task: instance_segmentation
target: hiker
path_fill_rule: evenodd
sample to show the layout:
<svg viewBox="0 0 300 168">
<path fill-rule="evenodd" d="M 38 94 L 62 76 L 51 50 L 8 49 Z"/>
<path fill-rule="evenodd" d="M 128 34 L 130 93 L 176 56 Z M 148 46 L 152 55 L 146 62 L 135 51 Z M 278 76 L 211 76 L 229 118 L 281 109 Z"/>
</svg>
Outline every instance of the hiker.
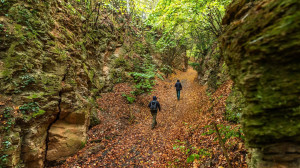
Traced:
<svg viewBox="0 0 300 168">
<path fill-rule="evenodd" d="M 160 105 L 158 101 L 157 102 L 157 97 L 155 96 L 153 96 L 153 100 L 149 103 L 148 107 L 150 108 L 150 112 L 151 112 L 153 118 L 152 123 L 151 129 L 155 129 L 153 128 L 157 125 L 156 118 L 157 114 L 157 110 L 159 110 L 160 112 L 161 108 L 160 110 Z"/>
<path fill-rule="evenodd" d="M 177 98 L 179 101 L 180 97 L 180 90 L 182 90 L 182 86 L 180 82 L 180 80 L 177 80 L 176 84 L 175 85 L 177 93 Z"/>
</svg>

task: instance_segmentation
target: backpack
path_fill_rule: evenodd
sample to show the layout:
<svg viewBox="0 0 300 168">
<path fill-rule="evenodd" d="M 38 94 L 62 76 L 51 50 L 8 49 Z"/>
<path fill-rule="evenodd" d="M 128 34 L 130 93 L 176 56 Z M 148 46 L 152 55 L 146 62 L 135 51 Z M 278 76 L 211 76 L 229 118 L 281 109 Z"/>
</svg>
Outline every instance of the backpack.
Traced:
<svg viewBox="0 0 300 168">
<path fill-rule="evenodd" d="M 153 100 L 152 102 L 151 100 L 150 106 L 150 110 L 154 110 L 152 111 L 157 110 L 157 101 Z"/>
</svg>

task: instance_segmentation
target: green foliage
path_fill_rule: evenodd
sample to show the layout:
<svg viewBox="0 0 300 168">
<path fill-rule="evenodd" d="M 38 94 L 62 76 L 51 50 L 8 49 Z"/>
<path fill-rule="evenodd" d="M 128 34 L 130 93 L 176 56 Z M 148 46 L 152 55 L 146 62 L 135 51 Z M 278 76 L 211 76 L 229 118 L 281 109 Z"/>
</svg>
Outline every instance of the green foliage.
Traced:
<svg viewBox="0 0 300 168">
<path fill-rule="evenodd" d="M 125 81 L 125 73 L 123 69 L 121 68 L 117 68 L 119 69 L 113 69 L 110 71 L 110 75 L 113 80 L 113 83 L 120 83 L 124 81 Z"/>
<path fill-rule="evenodd" d="M 0 135 L 1 133 L 0 142 L 2 143 L 0 146 L 2 147 L 0 150 L 0 168 L 2 167 L 6 167 L 7 162 L 9 158 L 9 155 L 5 154 L 6 151 L 9 151 L 12 145 L 11 140 L 8 136 L 15 123 L 15 122 L 13 115 L 12 116 L 13 108 L 9 107 L 5 107 L 1 112 L 0 110 Z"/>
<path fill-rule="evenodd" d="M 235 137 L 239 138 L 243 140 L 244 140 L 244 135 L 241 128 L 240 127 L 236 127 L 228 126 L 221 124 L 219 124 L 218 127 L 220 134 L 223 139 L 224 143 L 229 139 Z M 201 135 L 210 135 L 217 132 L 216 131 L 213 127 L 214 126 L 209 125 L 205 127 L 210 128 L 207 132 L 206 132 Z M 214 139 L 217 140 L 217 139 L 218 138 Z"/>
<path fill-rule="evenodd" d="M 234 123 L 239 123 L 240 122 L 241 114 L 242 113 L 238 113 L 228 110 L 227 110 L 225 114 L 225 116 L 226 120 Z"/>
<path fill-rule="evenodd" d="M 195 62 L 191 62 L 188 64 L 192 67 L 194 67 L 192 68 L 199 72 L 200 70 L 201 72 L 201 67 L 200 63 Z"/>
<path fill-rule="evenodd" d="M 235 123 L 239 123 L 240 121 L 241 115 L 243 110 L 246 106 L 246 102 L 245 99 L 242 94 L 237 88 L 238 87 L 234 86 L 232 91 L 226 101 L 226 104 L 225 119 L 228 121 Z"/>
<path fill-rule="evenodd" d="M 30 84 L 37 82 L 36 81 L 34 77 L 30 75 L 26 74 L 20 77 L 21 81 L 21 84 L 23 84 L 19 87 L 24 88 Z"/>
<path fill-rule="evenodd" d="M 237 127 L 239 128 L 233 128 L 230 126 L 226 126 L 221 124 L 219 125 L 218 126 L 221 136 L 225 137 L 223 139 L 226 143 L 227 139 L 233 138 L 231 137 L 236 137 L 240 138 L 244 140 L 244 136 L 241 128 Z"/>
<path fill-rule="evenodd" d="M 222 18 L 225 13 L 225 8 L 232 0 L 209 0 L 205 1 L 199 0 L 160 0 L 155 9 L 152 10 L 145 21 L 146 26 L 153 28 L 147 33 L 148 43 L 161 53 L 163 58 L 162 60 L 164 64 L 173 65 L 174 57 L 180 57 L 182 52 L 186 52 L 188 57 L 194 57 L 196 63 L 192 65 L 198 72 L 202 72 L 202 65 L 206 57 L 209 56 L 213 59 L 218 59 L 219 61 L 221 55 L 217 45 L 218 39 L 222 32 L 222 27 L 221 22 Z M 218 53 L 210 54 L 214 49 Z"/>
<path fill-rule="evenodd" d="M 13 125 L 15 124 L 14 121 L 13 117 L 11 113 L 13 110 L 13 108 L 9 107 L 5 107 L 3 111 L 3 112 L 0 113 L 0 122 L 1 120 L 0 132 L 4 131 L 9 132 Z"/>
<path fill-rule="evenodd" d="M 196 30 L 198 34 L 199 33 L 204 32 L 204 28 L 209 24 L 205 17 L 209 12 L 210 8 L 218 8 L 223 15 L 225 11 L 224 5 L 225 6 L 229 4 L 230 0 L 224 0 L 220 1 L 212 0 L 205 1 L 195 0 L 175 0 L 171 1 L 167 0 L 160 0 L 156 8 L 150 13 L 148 18 L 146 24 L 153 26 L 154 29 L 162 30 L 162 37 L 157 41 L 157 46 L 162 49 L 168 47 L 166 46 L 172 47 L 176 45 L 174 44 L 184 45 L 188 44 L 194 40 L 192 35 Z M 201 35 L 204 36 L 204 34 Z"/>
<path fill-rule="evenodd" d="M 177 142 L 173 145 L 173 149 L 176 150 L 178 149 L 182 152 L 186 154 L 188 154 L 190 151 L 190 149 L 186 148 L 186 141 L 183 141 L 178 140 L 174 141 Z"/>
<path fill-rule="evenodd" d="M 8 155 L 6 154 L 0 154 L 0 168 L 2 168 L 3 165 L 3 168 L 4 168 L 8 160 Z"/>
<path fill-rule="evenodd" d="M 164 77 L 160 74 L 157 73 L 157 75 L 156 73 L 157 77 L 161 79 L 162 80 L 164 80 Z"/>
<path fill-rule="evenodd" d="M 143 93 L 150 92 L 152 91 L 152 87 L 155 83 L 156 70 L 155 66 L 156 67 L 152 62 L 152 58 L 151 56 L 147 54 L 148 55 L 143 55 L 144 61 L 145 62 L 140 62 L 142 61 L 138 60 L 135 62 L 134 63 L 134 68 L 135 72 L 128 73 L 131 75 L 133 79 L 136 84 L 134 87 L 135 87 L 135 90 L 133 92 L 134 95 L 139 95 Z"/>
<path fill-rule="evenodd" d="M 130 73 L 133 77 L 136 84 L 134 87 L 135 87 L 134 95 L 138 95 L 143 93 L 152 91 L 152 86 L 155 84 L 153 78 L 154 80 L 155 75 L 151 74 L 143 73 L 133 72 L 131 73 Z"/>
<path fill-rule="evenodd" d="M 6 149 L 7 149 L 11 146 L 11 142 L 9 141 L 4 141 L 3 144 L 5 148 Z"/>
<path fill-rule="evenodd" d="M 3 117 L 5 118 L 3 119 L 8 119 L 12 117 L 11 115 L 11 111 L 14 110 L 10 107 L 5 107 Z"/>
<path fill-rule="evenodd" d="M 172 67 L 168 65 L 164 64 L 160 69 L 160 71 L 167 75 L 172 73 L 173 71 Z"/>
<path fill-rule="evenodd" d="M 40 109 L 39 111 L 32 114 L 32 118 L 33 116 L 34 118 L 38 116 L 40 116 L 44 114 L 45 114 L 46 111 Z"/>
<path fill-rule="evenodd" d="M 31 115 L 32 117 L 36 117 L 44 114 L 45 112 L 44 110 L 40 109 L 39 104 L 36 102 L 32 102 L 25 104 L 19 107 L 20 112 L 24 115 Z"/>
<path fill-rule="evenodd" d="M 44 93 L 42 92 L 40 93 L 36 93 L 26 97 L 27 98 L 31 100 L 33 99 L 37 99 L 43 97 L 44 95 Z"/>
<path fill-rule="evenodd" d="M 120 58 L 116 58 L 114 61 L 114 67 L 117 68 L 125 68 L 123 69 L 127 71 L 131 69 L 128 61 L 122 57 L 118 57 Z"/>
<path fill-rule="evenodd" d="M 199 160 L 201 156 L 202 158 L 211 156 L 211 153 L 206 149 L 196 149 L 197 153 L 194 153 L 189 156 L 186 161 L 188 162 L 186 163 L 191 163 L 195 160 Z"/>
<path fill-rule="evenodd" d="M 187 156 L 186 162 L 189 163 L 193 162 L 194 160 L 206 157 L 211 155 L 209 151 L 206 149 L 199 149 L 195 147 L 187 147 L 186 145 L 186 141 L 184 141 L 176 140 L 176 144 L 173 145 L 173 149 L 175 150 L 179 150 Z"/>
<path fill-rule="evenodd" d="M 19 93 L 27 87 L 31 85 L 32 84 L 36 83 L 36 80 L 34 76 L 27 74 L 20 76 L 18 81 L 12 81 L 12 83 L 13 83 L 15 87 L 14 88 L 14 93 L 17 93 L 15 94 Z M 24 68 L 23 71 L 25 71 Z"/>
<path fill-rule="evenodd" d="M 135 52 L 139 54 L 145 54 L 145 48 L 143 44 L 139 41 L 135 41 L 133 45 Z"/>
<path fill-rule="evenodd" d="M 131 95 L 123 94 L 121 95 L 126 98 L 126 99 L 131 105 L 136 99 L 135 98 L 130 96 Z"/>
<path fill-rule="evenodd" d="M 200 155 L 195 153 L 193 154 L 191 154 L 187 159 L 187 163 L 191 163 L 192 162 L 196 159 L 198 160 L 200 157 Z"/>
<path fill-rule="evenodd" d="M 39 36 L 39 33 L 43 32 L 40 30 L 44 30 L 47 29 L 43 21 L 41 21 L 39 16 L 38 15 L 38 10 L 33 8 L 33 9 L 23 5 L 20 4 L 13 7 L 9 10 L 9 16 L 16 20 L 18 24 L 25 25 L 24 30 L 28 31 L 27 32 L 27 36 L 33 39 Z"/>
</svg>

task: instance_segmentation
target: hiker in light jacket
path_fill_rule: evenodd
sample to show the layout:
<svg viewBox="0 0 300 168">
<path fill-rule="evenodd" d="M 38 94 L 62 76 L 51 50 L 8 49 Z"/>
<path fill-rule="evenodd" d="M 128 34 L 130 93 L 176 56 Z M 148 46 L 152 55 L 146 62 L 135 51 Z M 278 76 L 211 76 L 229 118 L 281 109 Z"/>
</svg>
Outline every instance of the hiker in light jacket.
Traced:
<svg viewBox="0 0 300 168">
<path fill-rule="evenodd" d="M 157 125 L 156 118 L 158 109 L 160 112 L 161 110 L 160 105 L 158 101 L 157 102 L 157 97 L 155 96 L 153 96 L 153 100 L 149 103 L 148 107 L 150 108 L 150 112 L 151 112 L 153 118 L 152 120 L 152 124 L 151 129 L 155 129 L 153 128 Z"/>
<path fill-rule="evenodd" d="M 179 80 L 178 79 L 175 85 L 177 94 L 177 99 L 180 100 L 180 90 L 182 90 L 182 86 Z"/>
</svg>

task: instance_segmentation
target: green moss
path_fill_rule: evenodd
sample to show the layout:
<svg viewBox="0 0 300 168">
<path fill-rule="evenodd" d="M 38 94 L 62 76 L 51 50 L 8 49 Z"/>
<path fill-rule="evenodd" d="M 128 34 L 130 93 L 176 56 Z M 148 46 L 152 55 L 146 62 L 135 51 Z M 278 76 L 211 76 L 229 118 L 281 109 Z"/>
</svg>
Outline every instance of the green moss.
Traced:
<svg viewBox="0 0 300 168">
<path fill-rule="evenodd" d="M 91 110 L 90 119 L 90 123 L 89 128 L 91 128 L 101 123 L 100 122 L 98 115 L 97 110 L 98 109 L 94 108 Z"/>
<path fill-rule="evenodd" d="M 7 52 L 7 57 L 11 57 L 15 51 L 15 48 L 18 44 L 18 42 L 13 42 L 10 46 L 10 47 Z"/>
<path fill-rule="evenodd" d="M 128 60 L 125 59 L 121 56 L 115 59 L 114 60 L 114 64 L 113 62 L 114 68 L 121 68 L 127 71 L 131 71 L 132 69 L 132 68 L 129 63 Z"/>
<path fill-rule="evenodd" d="M 100 79 L 101 78 L 95 78 L 95 82 L 94 83 L 98 91 L 99 90 L 100 91 L 105 85 L 105 81 Z"/>
<path fill-rule="evenodd" d="M 93 70 L 88 70 L 88 66 L 87 68 L 86 64 L 83 64 L 84 70 L 88 76 L 91 82 L 95 81 L 93 80 L 94 76 L 95 75 Z"/>
<path fill-rule="evenodd" d="M 74 40 L 73 36 L 74 38 L 74 34 L 66 29 L 65 28 L 65 32 L 69 40 L 73 41 Z"/>
<path fill-rule="evenodd" d="M 4 69 L 6 70 L 1 71 L 1 78 L 10 78 L 12 75 L 13 73 L 14 72 L 8 69 Z"/>
<path fill-rule="evenodd" d="M 42 83 L 43 84 L 43 88 L 45 91 L 45 96 L 46 94 L 49 95 L 57 95 L 59 90 L 61 90 L 61 88 L 60 81 L 61 81 L 60 77 L 53 74 L 48 74 L 44 75 L 46 74 L 40 76 L 40 81 L 39 79 L 38 83 Z"/>
<path fill-rule="evenodd" d="M 62 61 L 63 62 L 68 60 L 68 51 L 65 50 L 61 48 L 57 45 L 53 46 L 55 47 L 51 47 L 53 48 L 51 49 L 53 53 L 55 53 L 56 58 L 58 61 Z"/>
<path fill-rule="evenodd" d="M 29 96 L 26 97 L 26 98 L 31 100 L 36 99 L 38 99 L 44 96 L 45 93 L 44 92 L 40 92 L 38 93 L 34 93 Z"/>
<path fill-rule="evenodd" d="M 97 95 L 99 93 L 99 89 L 92 89 L 91 92 L 93 95 Z"/>
<path fill-rule="evenodd" d="M 250 146 L 260 147 L 266 144 L 287 141 L 299 143 L 300 128 L 299 125 L 299 94 L 300 88 L 299 59 L 298 59 L 300 43 L 300 19 L 299 21 L 300 13 L 298 9 L 299 1 L 295 0 L 289 0 L 285 1 L 265 1 L 261 9 L 257 10 L 254 7 L 247 11 L 247 17 L 242 21 L 236 22 L 235 18 L 240 18 L 241 16 L 237 17 L 239 11 L 243 6 L 238 3 L 244 4 L 246 1 L 237 1 L 231 5 L 236 9 L 229 9 L 226 17 L 223 22 L 231 23 L 224 32 L 222 43 L 225 54 L 225 60 L 232 78 L 238 87 L 243 93 L 247 105 L 243 112 L 243 122 L 246 139 Z"/>
<path fill-rule="evenodd" d="M 37 48 L 37 49 L 42 50 L 43 49 L 43 45 L 40 40 L 35 39 L 33 42 Z"/>
<path fill-rule="evenodd" d="M 68 83 L 72 85 L 72 86 L 76 86 L 77 84 L 76 80 L 72 79 L 71 80 L 70 79 Z"/>
<path fill-rule="evenodd" d="M 39 109 L 39 111 L 32 114 L 33 119 L 34 118 L 40 116 L 41 116 L 46 113 L 46 111 Z"/>
<path fill-rule="evenodd" d="M 226 120 L 237 123 L 240 122 L 240 118 L 242 113 L 243 112 L 246 105 L 246 103 L 244 98 L 242 94 L 237 88 L 238 87 L 233 87 L 232 91 L 228 97 L 226 101 L 226 109 L 225 116 Z"/>
<path fill-rule="evenodd" d="M 48 42 L 47 40 L 47 45 L 54 46 L 56 44 L 55 41 L 49 40 Z"/>
</svg>

